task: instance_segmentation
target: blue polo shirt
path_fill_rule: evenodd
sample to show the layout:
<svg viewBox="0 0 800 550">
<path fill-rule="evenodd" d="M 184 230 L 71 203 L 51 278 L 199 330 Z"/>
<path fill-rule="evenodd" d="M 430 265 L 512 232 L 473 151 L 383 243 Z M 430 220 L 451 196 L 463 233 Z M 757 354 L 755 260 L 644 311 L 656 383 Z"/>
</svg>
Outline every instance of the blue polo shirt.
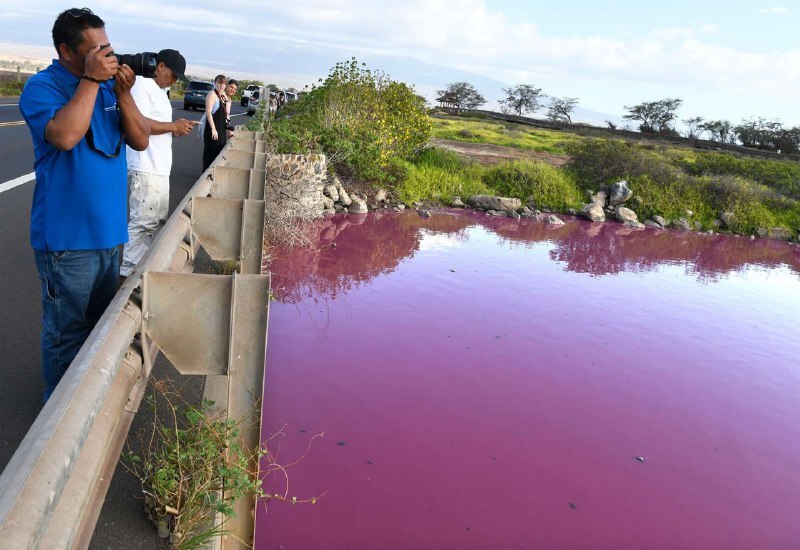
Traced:
<svg viewBox="0 0 800 550">
<path fill-rule="evenodd" d="M 112 248 L 127 241 L 127 168 L 124 142 L 117 157 L 112 159 L 123 136 L 121 123 L 112 81 L 100 84 L 90 126 L 91 147 L 85 135 L 71 151 L 58 150 L 47 142 L 45 136 L 46 125 L 73 96 L 80 80 L 54 59 L 52 65 L 28 80 L 20 97 L 19 107 L 31 133 L 34 148 L 36 181 L 31 214 L 30 235 L 33 248 L 44 251 L 81 250 Z"/>
</svg>

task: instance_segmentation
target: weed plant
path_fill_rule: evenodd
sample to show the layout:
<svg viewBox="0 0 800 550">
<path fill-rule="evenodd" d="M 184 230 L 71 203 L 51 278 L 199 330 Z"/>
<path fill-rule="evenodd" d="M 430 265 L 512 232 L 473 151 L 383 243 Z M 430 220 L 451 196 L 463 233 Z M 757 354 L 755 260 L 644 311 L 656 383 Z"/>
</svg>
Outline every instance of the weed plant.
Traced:
<svg viewBox="0 0 800 550">
<path fill-rule="evenodd" d="M 243 448 L 239 443 L 240 424 L 234 420 L 215 415 L 213 402 L 205 399 L 200 407 L 184 403 L 172 382 L 163 380 L 151 381 L 151 392 L 144 397 L 145 410 L 150 416 L 148 428 L 138 434 L 138 451 L 128 449 L 122 456 L 122 464 L 141 481 L 146 511 L 158 528 L 160 537 L 169 539 L 173 549 L 191 549 L 203 547 L 215 538 L 228 533 L 224 529 L 225 521 L 234 514 L 233 504 L 248 493 L 265 505 L 270 500 L 313 504 L 326 493 L 309 499 L 290 495 L 288 469 L 306 456 L 314 440 L 325 434 L 318 434 L 310 439 L 305 453 L 291 463 L 284 465 L 278 462 L 278 457 L 269 451 L 267 444 L 274 439 L 285 435 L 282 429 L 257 449 Z M 262 483 L 284 487 L 271 493 L 263 492 Z M 273 475 L 279 475 L 279 481 L 269 481 Z M 261 461 L 261 477 L 257 470 Z M 217 523 L 218 515 L 225 519 Z"/>
<path fill-rule="evenodd" d="M 123 465 L 142 482 L 146 511 L 159 528 L 159 536 L 170 539 L 173 548 L 184 549 L 197 548 L 223 533 L 224 525 L 215 525 L 215 514 L 233 515 L 233 503 L 247 493 L 259 494 L 260 484 L 253 469 L 253 451 L 241 448 L 238 443 L 239 427 L 234 420 L 214 417 L 211 412 L 214 403 L 206 400 L 198 407 L 182 404 L 178 393 L 168 383 L 161 381 L 154 383 L 152 392 L 145 396 L 144 403 L 153 419 L 150 429 L 140 435 L 141 450 L 136 452 L 129 450 L 122 455 Z"/>
</svg>

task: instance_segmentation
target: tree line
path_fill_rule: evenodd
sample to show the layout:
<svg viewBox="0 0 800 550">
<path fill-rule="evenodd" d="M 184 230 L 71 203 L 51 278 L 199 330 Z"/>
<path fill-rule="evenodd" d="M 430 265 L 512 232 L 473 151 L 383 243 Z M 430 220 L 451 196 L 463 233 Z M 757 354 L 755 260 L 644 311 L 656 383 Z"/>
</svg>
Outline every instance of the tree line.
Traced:
<svg viewBox="0 0 800 550">
<path fill-rule="evenodd" d="M 622 118 L 638 123 L 638 131 L 645 133 L 713 140 L 721 143 L 740 144 L 747 147 L 790 154 L 800 154 L 800 127 L 786 127 L 778 120 L 759 118 L 743 119 L 738 125 L 726 120 L 705 119 L 699 116 L 681 119 L 685 126 L 684 135 L 677 130 L 678 111 L 684 101 L 679 98 L 666 98 L 656 101 L 648 101 L 625 107 L 626 113 Z M 533 84 L 518 84 L 507 88 L 502 88 L 504 97 L 499 101 L 502 113 L 515 115 L 532 114 L 547 107 L 545 115 L 550 121 L 572 123 L 572 112 L 578 104 L 578 98 L 549 96 Z M 475 109 L 488 101 L 468 82 L 455 82 L 447 85 L 445 89 L 437 90 L 437 101 L 458 110 Z M 616 129 L 616 125 L 610 121 L 605 121 L 609 128 Z"/>
</svg>

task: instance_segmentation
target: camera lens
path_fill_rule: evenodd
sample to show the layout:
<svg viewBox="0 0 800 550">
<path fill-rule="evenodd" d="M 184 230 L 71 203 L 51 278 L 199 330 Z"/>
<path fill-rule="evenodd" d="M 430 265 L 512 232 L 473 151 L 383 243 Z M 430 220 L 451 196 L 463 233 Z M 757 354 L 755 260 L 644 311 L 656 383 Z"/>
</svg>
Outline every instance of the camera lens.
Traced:
<svg viewBox="0 0 800 550">
<path fill-rule="evenodd" d="M 155 71 L 157 64 L 156 53 L 152 52 L 144 52 L 133 54 L 115 54 L 120 65 L 124 64 L 130 66 L 136 75 L 149 78 L 155 77 Z"/>
</svg>

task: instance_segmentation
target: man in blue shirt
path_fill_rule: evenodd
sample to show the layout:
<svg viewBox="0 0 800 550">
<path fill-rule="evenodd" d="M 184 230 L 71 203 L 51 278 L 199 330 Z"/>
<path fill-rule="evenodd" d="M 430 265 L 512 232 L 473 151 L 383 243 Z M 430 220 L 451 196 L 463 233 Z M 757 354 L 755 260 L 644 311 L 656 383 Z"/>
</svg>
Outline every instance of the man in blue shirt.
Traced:
<svg viewBox="0 0 800 550">
<path fill-rule="evenodd" d="M 59 14 L 52 31 L 53 41 L 59 57 L 48 68 L 28 80 L 20 98 L 20 109 L 30 131 L 34 147 L 36 180 L 31 215 L 31 240 L 42 285 L 43 325 L 41 336 L 43 373 L 47 400 L 118 289 L 118 246 L 127 241 L 127 170 L 124 143 L 137 150 L 145 150 L 149 141 L 149 125 L 137 108 L 130 93 L 136 77 L 130 67 L 118 64 L 106 34 L 103 21 L 87 9 L 74 8 Z"/>
</svg>

